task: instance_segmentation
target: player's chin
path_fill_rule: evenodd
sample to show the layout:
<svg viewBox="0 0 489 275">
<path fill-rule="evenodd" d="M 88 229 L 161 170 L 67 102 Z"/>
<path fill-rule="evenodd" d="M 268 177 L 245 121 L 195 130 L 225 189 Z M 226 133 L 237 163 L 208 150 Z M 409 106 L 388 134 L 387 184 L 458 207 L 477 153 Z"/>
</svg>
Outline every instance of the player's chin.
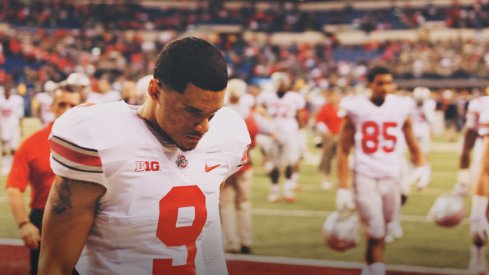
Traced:
<svg viewBox="0 0 489 275">
<path fill-rule="evenodd" d="M 194 149 L 198 144 L 201 138 L 202 137 L 190 136 L 185 136 L 181 143 L 179 145 L 180 149 L 181 149 L 184 151 L 189 151 Z"/>
</svg>

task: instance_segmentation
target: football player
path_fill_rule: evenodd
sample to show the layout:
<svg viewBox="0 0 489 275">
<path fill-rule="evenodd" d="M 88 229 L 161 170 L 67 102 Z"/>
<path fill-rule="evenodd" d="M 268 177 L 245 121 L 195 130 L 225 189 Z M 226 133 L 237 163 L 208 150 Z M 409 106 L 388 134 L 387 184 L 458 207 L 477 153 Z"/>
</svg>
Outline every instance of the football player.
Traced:
<svg viewBox="0 0 489 275">
<path fill-rule="evenodd" d="M 169 42 L 157 57 L 153 78 L 148 85 L 148 98 L 142 106 L 131 106 L 122 101 L 74 108 L 55 121 L 50 138 L 51 149 L 51 167 L 57 176 L 50 192 L 43 223 L 39 274 L 68 274 L 75 268 L 82 274 L 227 274 L 223 250 L 219 212 L 219 190 L 223 181 L 238 170 L 247 161 L 247 149 L 250 139 L 245 123 L 239 114 L 224 106 L 224 91 L 228 79 L 226 62 L 218 48 L 203 39 L 188 37 Z"/>
<path fill-rule="evenodd" d="M 374 67 L 366 74 L 371 93 L 369 97 L 358 95 L 344 98 L 340 106 L 345 115 L 344 122 L 340 131 L 340 139 L 338 149 L 338 174 L 339 188 L 337 192 L 337 210 L 353 208 L 355 202 L 361 221 L 365 225 L 367 234 L 366 265 L 362 270 L 363 275 L 380 275 L 385 274 L 384 255 L 387 225 L 394 217 L 399 210 L 400 202 L 400 174 L 399 139 L 403 135 L 410 151 L 416 170 L 418 188 L 425 188 L 430 179 L 429 170 L 412 130 L 411 114 L 414 107 L 410 99 L 392 94 L 395 89 L 392 75 L 386 67 Z M 351 176 L 348 163 L 348 155 L 354 147 L 354 164 Z M 353 183 L 354 196 L 350 190 L 350 181 Z"/>
<path fill-rule="evenodd" d="M 483 156 L 483 139 L 478 133 L 482 131 L 480 121 L 482 120 L 481 113 L 485 110 L 489 110 L 489 86 L 485 90 L 485 96 L 472 99 L 469 103 L 466 118 L 465 132 L 464 133 L 462 150 L 460 156 L 457 182 L 454 189 L 454 193 L 463 197 L 467 196 L 471 191 L 471 182 L 477 182 L 476 179 L 480 172 L 481 164 L 481 159 Z M 487 271 L 487 264 L 485 255 L 486 247 L 486 243 L 473 240 L 471 250 L 471 258 L 469 266 L 469 269 L 476 272 Z M 473 201 L 476 202 L 478 197 L 476 187 Z M 472 150 L 474 151 L 473 160 L 471 165 L 470 155 Z"/>
<path fill-rule="evenodd" d="M 22 120 L 24 116 L 24 101 L 22 97 L 14 93 L 15 91 L 11 80 L 4 85 L 4 96 L 0 98 L 0 138 L 2 150 L 2 174 L 7 175 L 10 170 L 10 167 L 12 163 L 12 157 L 15 153 L 20 141 L 22 124 Z"/>
<path fill-rule="evenodd" d="M 294 192 L 295 183 L 292 178 L 294 167 L 300 160 L 299 126 L 298 117 L 298 111 L 305 107 L 305 100 L 303 96 L 296 92 L 290 92 L 290 81 L 288 73 L 282 72 L 274 72 L 271 77 L 276 89 L 276 92 L 267 97 L 264 104 L 274 124 L 276 130 L 277 138 L 273 143 L 270 152 L 273 166 L 269 174 L 272 184 L 270 193 L 267 199 L 271 202 L 276 202 L 280 200 L 279 184 L 280 170 L 284 168 L 285 181 L 283 187 L 284 199 L 289 202 L 293 202 L 296 200 Z"/>
</svg>

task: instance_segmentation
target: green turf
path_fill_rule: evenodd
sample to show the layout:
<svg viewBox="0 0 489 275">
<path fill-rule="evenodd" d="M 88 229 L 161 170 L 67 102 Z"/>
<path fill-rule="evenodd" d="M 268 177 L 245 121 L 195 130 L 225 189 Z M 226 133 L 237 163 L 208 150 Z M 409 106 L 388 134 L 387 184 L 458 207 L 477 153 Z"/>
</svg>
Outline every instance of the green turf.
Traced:
<svg viewBox="0 0 489 275">
<path fill-rule="evenodd" d="M 262 163 L 258 152 L 252 154 L 256 167 L 253 188 L 253 206 L 256 211 L 253 217 L 254 240 L 253 253 L 257 255 L 279 256 L 318 259 L 338 260 L 359 262 L 363 261 L 364 248 L 364 237 L 358 247 L 343 253 L 332 251 L 323 244 L 321 237 L 321 228 L 327 212 L 334 210 L 336 189 L 325 191 L 320 188 L 320 178 L 315 165 L 301 164 L 300 189 L 297 193 L 298 201 L 294 203 L 281 202 L 273 204 L 266 201 L 269 189 L 269 182 L 259 164 Z M 403 210 L 403 214 L 419 216 L 422 221 L 414 222 L 403 221 L 404 235 L 402 239 L 387 245 L 386 262 L 392 264 L 416 265 L 438 267 L 467 268 L 469 253 L 469 239 L 468 226 L 466 222 L 452 229 L 440 228 L 429 222 L 423 220 L 436 196 L 450 190 L 454 183 L 456 175 L 458 158 L 455 152 L 433 152 L 430 156 L 433 174 L 433 180 L 429 187 L 423 192 L 413 191 L 406 206 Z M 4 188 L 0 188 L 0 238 L 18 238 L 18 231 L 7 205 Z M 264 214 L 267 210 L 286 210 L 282 215 Z M 295 214 L 288 215 L 288 210 L 300 210 L 307 214 L 302 216 Z M 4 186 L 4 178 L 0 178 L 0 183 Z M 316 149 L 312 154 L 318 154 Z"/>
</svg>

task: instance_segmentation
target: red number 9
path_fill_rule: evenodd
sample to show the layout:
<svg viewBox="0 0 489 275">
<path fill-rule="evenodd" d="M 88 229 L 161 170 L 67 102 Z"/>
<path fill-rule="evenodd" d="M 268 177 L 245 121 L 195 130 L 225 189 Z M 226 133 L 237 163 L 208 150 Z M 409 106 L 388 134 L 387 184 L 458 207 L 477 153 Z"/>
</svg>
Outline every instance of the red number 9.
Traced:
<svg viewBox="0 0 489 275">
<path fill-rule="evenodd" d="M 195 185 L 191 186 L 181 186 L 173 187 L 168 194 L 161 199 L 159 205 L 160 211 L 156 235 L 167 247 L 186 246 L 188 255 L 185 265 L 173 266 L 172 263 L 173 259 L 153 259 L 153 274 L 168 274 L 195 275 L 196 271 L 195 263 L 195 259 L 197 251 L 196 246 L 196 240 L 203 228 L 207 219 L 206 200 L 205 196 L 198 186 Z M 195 217 L 192 225 L 188 226 L 177 227 L 178 212 L 181 207 L 193 207 L 195 210 Z"/>
</svg>

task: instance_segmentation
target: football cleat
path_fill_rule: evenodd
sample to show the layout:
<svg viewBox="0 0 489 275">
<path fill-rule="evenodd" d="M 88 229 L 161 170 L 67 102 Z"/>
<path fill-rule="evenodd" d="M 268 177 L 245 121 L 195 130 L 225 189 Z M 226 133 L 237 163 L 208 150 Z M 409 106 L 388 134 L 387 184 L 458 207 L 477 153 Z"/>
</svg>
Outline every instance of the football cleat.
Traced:
<svg viewBox="0 0 489 275">
<path fill-rule="evenodd" d="M 326 245 L 334 250 L 339 251 L 344 251 L 356 247 L 359 242 L 358 221 L 358 217 L 354 211 L 348 210 L 342 210 L 340 211 L 336 211 L 329 215 L 326 219 L 323 225 L 322 232 L 323 238 Z"/>
<path fill-rule="evenodd" d="M 442 227 L 453 227 L 459 224 L 463 219 L 465 215 L 466 211 L 465 201 L 464 201 L 463 197 L 453 194 L 443 194 L 438 197 L 431 208 L 428 216 L 438 225 Z"/>
</svg>

